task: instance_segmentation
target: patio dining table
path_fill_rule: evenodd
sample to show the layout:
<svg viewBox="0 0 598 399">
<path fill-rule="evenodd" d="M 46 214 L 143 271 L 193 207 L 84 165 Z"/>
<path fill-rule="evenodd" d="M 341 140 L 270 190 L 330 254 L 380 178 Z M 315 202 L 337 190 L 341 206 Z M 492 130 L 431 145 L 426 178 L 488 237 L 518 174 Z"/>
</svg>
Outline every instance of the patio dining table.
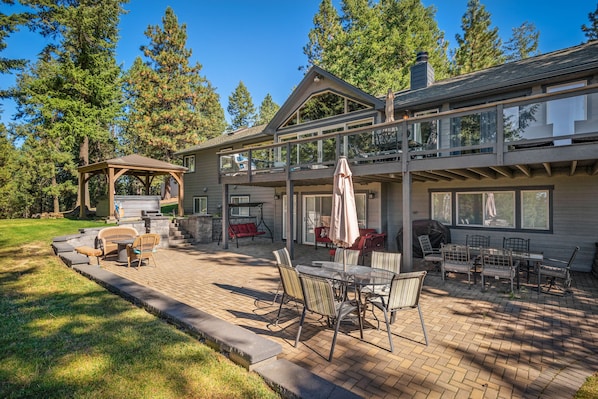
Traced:
<svg viewBox="0 0 598 399">
<path fill-rule="evenodd" d="M 520 284 L 519 279 L 519 265 L 523 262 L 532 262 L 535 264 L 541 263 L 543 260 L 543 253 L 524 252 L 518 251 L 511 251 L 511 255 L 513 259 L 514 263 L 517 263 L 517 287 L 518 289 Z M 469 248 L 472 259 L 481 255 L 482 248 L 478 247 L 470 247 Z M 481 265 L 481 262 L 474 261 L 473 264 L 474 286 L 476 283 L 476 273 L 481 272 L 478 269 L 478 265 Z M 505 250 L 502 248 L 485 248 L 492 253 L 501 253 Z"/>
<path fill-rule="evenodd" d="M 358 265 L 343 265 L 343 263 L 323 261 L 313 261 L 312 266 L 302 265 L 297 265 L 297 271 L 300 273 L 326 278 L 338 282 L 343 288 L 345 297 L 348 290 L 352 285 L 355 290 L 355 297 L 357 304 L 359 317 L 362 317 L 362 307 L 364 306 L 361 301 L 361 291 L 364 286 L 379 286 L 390 285 L 395 274 L 394 272 L 387 270 Z M 360 335 L 363 340 L 363 331 L 360 329 Z"/>
</svg>

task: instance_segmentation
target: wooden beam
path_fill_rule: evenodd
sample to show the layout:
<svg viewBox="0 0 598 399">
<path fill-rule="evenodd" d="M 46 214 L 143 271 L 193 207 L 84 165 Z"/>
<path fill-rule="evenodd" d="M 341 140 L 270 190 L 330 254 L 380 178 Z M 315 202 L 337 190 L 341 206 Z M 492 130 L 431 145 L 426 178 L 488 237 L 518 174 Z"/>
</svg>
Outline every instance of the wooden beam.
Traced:
<svg viewBox="0 0 598 399">
<path fill-rule="evenodd" d="M 441 179 L 439 176 L 435 176 L 429 173 L 423 172 L 424 171 L 419 171 L 417 172 L 412 172 L 413 177 L 420 177 L 424 178 L 429 181 L 433 181 L 436 182 L 440 180 Z M 450 179 L 442 178 L 442 180 L 448 180 Z"/>
<path fill-rule="evenodd" d="M 470 170 L 460 169 L 451 169 L 450 172 L 464 177 L 466 178 L 470 178 L 474 179 L 479 180 L 481 179 L 480 175 L 469 171 Z"/>
<path fill-rule="evenodd" d="M 552 171 L 551 164 L 548 162 L 544 162 L 543 165 L 545 169 L 548 176 L 549 177 L 553 176 L 552 175 Z"/>
<path fill-rule="evenodd" d="M 515 166 L 527 176 L 527 177 L 531 177 L 531 169 L 526 165 L 519 164 Z"/>
<path fill-rule="evenodd" d="M 598 174 L 598 162 L 596 162 L 591 168 L 590 173 L 591 175 L 595 175 Z"/>
<path fill-rule="evenodd" d="M 575 174 L 578 163 L 578 161 L 572 161 L 571 163 L 570 170 L 570 174 L 568 175 L 573 176 Z"/>
<path fill-rule="evenodd" d="M 492 166 L 491 169 L 497 172 L 505 177 L 513 178 L 513 173 L 509 168 L 502 166 Z"/>
<path fill-rule="evenodd" d="M 437 170 L 429 170 L 426 172 L 436 175 L 443 176 L 449 179 L 450 180 L 455 179 L 462 180 L 466 180 L 467 178 L 461 175 L 456 174 L 451 171 Z"/>
<path fill-rule="evenodd" d="M 477 168 L 469 168 L 468 170 L 472 171 L 482 176 L 487 178 L 496 179 L 496 173 L 495 173 L 490 170 L 483 169 Z"/>
</svg>

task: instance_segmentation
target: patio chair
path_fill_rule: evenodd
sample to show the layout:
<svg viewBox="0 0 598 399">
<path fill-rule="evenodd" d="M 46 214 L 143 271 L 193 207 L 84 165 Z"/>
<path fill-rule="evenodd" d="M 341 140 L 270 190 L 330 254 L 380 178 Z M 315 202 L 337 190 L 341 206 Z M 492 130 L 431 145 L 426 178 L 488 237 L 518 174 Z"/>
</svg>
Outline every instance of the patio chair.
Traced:
<svg viewBox="0 0 598 399">
<path fill-rule="evenodd" d="M 359 263 L 360 251 L 351 249 L 340 248 L 336 248 L 334 255 L 334 262 L 339 263 L 343 263 L 343 253 L 346 253 L 346 265 L 358 265 Z"/>
<path fill-rule="evenodd" d="M 467 235 L 466 238 L 466 245 L 470 247 L 479 248 L 489 248 L 490 246 L 490 236 L 478 235 Z"/>
<path fill-rule="evenodd" d="M 481 260 L 479 255 L 482 248 L 490 248 L 490 236 L 478 235 L 466 235 L 466 244 L 470 249 L 470 257 L 472 250 L 476 256 L 472 257 L 474 267 L 475 267 L 477 272 L 477 266 L 481 266 Z"/>
<path fill-rule="evenodd" d="M 486 291 L 485 277 L 491 277 L 497 279 L 504 278 L 510 280 L 511 290 L 510 292 L 513 293 L 514 280 L 517 276 L 518 269 L 516 265 L 513 264 L 512 251 L 508 249 L 499 250 L 486 248 L 482 250 L 480 258 L 482 263 L 481 273 L 482 281 L 482 291 Z M 519 283 L 516 287 L 519 288 Z"/>
<path fill-rule="evenodd" d="M 394 349 L 390 324 L 394 323 L 396 312 L 403 309 L 410 308 L 417 308 L 422 326 L 426 346 L 428 346 L 428 339 L 422 312 L 419 303 L 424 280 L 427 273 L 426 271 L 421 271 L 417 272 L 405 273 L 395 275 L 392 281 L 389 295 L 386 301 L 379 297 L 371 298 L 367 301 L 383 312 L 387 331 L 390 345 L 390 351 L 394 353 Z M 379 328 L 379 320 L 376 318 L 378 322 L 378 330 Z"/>
<path fill-rule="evenodd" d="M 284 265 L 288 266 L 293 267 L 292 261 L 291 260 L 290 255 L 286 247 L 276 250 L 272 251 L 276 259 L 277 265 Z M 278 296 L 282 287 L 282 281 L 279 282 L 276 293 L 272 303 L 276 302 Z"/>
<path fill-rule="evenodd" d="M 445 280 L 445 276 L 447 272 L 462 273 L 467 273 L 469 288 L 471 288 L 471 279 L 473 263 L 470 258 L 469 247 L 456 244 L 446 244 L 440 249 L 443 256 L 441 264 L 441 272 L 442 280 Z"/>
<path fill-rule="evenodd" d="M 304 302 L 304 298 L 298 272 L 294 267 L 279 263 L 277 266 L 279 271 L 281 283 L 283 288 L 283 292 L 279 308 L 275 322 L 276 326 L 278 323 L 283 305 L 285 300 L 303 304 Z"/>
<path fill-rule="evenodd" d="M 538 265 L 538 296 L 541 292 L 550 293 L 551 288 L 556 288 L 556 279 L 559 278 L 563 280 L 563 286 L 561 290 L 562 294 L 570 292 L 571 280 L 570 268 L 580 248 L 576 245 L 568 261 L 548 258 L 544 259 L 541 264 Z M 543 277 L 547 279 L 548 286 L 546 290 L 543 290 L 541 285 Z"/>
<path fill-rule="evenodd" d="M 518 237 L 503 237 L 503 248 L 512 250 L 515 254 L 514 257 L 518 253 L 525 255 L 530 253 L 530 239 L 526 239 Z M 526 280 L 529 284 L 530 274 L 533 269 L 528 260 L 522 259 L 520 262 L 519 266 L 525 268 L 526 272 Z"/>
<path fill-rule="evenodd" d="M 419 243 L 422 250 L 424 262 L 430 263 L 434 266 L 434 270 L 440 270 L 440 264 L 442 261 L 442 253 L 440 252 L 440 248 L 433 248 L 430 240 L 429 235 L 422 235 L 418 236 Z"/>
<path fill-rule="evenodd" d="M 307 275 L 300 275 L 300 279 L 303 292 L 304 302 L 304 307 L 295 343 L 295 347 L 297 347 L 307 311 L 315 313 L 328 318 L 328 326 L 334 326 L 334 332 L 328 361 L 332 360 L 334 350 L 337 336 L 341 321 L 347 316 L 359 308 L 350 301 L 336 301 L 333 288 L 330 281 L 323 278 Z M 358 317 L 360 329 L 362 332 L 362 324 L 361 317 Z"/>
<path fill-rule="evenodd" d="M 127 267 L 131 266 L 132 261 L 138 260 L 137 268 L 139 267 L 144 259 L 152 259 L 156 268 L 157 266 L 154 256 L 160 241 L 160 234 L 148 233 L 137 236 L 132 244 L 127 245 Z"/>
<path fill-rule="evenodd" d="M 381 269 L 388 270 L 398 274 L 400 273 L 401 261 L 402 253 L 382 252 L 372 252 L 371 267 Z M 366 286 L 362 288 L 362 293 L 364 293 L 368 296 L 388 296 L 390 291 L 390 285 L 377 285 L 375 286 Z"/>
</svg>

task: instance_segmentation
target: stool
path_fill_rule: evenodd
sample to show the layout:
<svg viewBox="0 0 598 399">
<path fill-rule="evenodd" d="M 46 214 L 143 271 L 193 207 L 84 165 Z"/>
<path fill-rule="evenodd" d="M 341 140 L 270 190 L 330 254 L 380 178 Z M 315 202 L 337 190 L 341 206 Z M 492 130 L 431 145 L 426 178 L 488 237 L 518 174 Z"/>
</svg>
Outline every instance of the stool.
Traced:
<svg viewBox="0 0 598 399">
<path fill-rule="evenodd" d="M 89 256 L 93 256 L 96 257 L 98 267 L 100 265 L 99 258 L 102 254 L 104 252 L 100 249 L 93 248 L 88 246 L 79 246 L 81 247 L 76 247 L 75 250 L 77 253 Z"/>
</svg>

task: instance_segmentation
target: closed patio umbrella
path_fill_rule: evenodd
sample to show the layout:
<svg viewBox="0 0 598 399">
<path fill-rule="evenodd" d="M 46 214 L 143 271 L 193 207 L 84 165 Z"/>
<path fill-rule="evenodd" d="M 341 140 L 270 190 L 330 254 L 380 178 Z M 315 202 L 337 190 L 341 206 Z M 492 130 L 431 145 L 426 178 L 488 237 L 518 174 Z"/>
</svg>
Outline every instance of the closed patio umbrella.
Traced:
<svg viewBox="0 0 598 399">
<path fill-rule="evenodd" d="M 359 229 L 352 178 L 352 173 L 345 157 L 340 157 L 334 175 L 332 205 L 329 236 L 333 244 L 339 247 L 346 248 L 351 247 L 355 241 L 359 238 Z M 344 253 L 343 260 L 344 269 L 346 270 L 346 253 Z"/>
</svg>

